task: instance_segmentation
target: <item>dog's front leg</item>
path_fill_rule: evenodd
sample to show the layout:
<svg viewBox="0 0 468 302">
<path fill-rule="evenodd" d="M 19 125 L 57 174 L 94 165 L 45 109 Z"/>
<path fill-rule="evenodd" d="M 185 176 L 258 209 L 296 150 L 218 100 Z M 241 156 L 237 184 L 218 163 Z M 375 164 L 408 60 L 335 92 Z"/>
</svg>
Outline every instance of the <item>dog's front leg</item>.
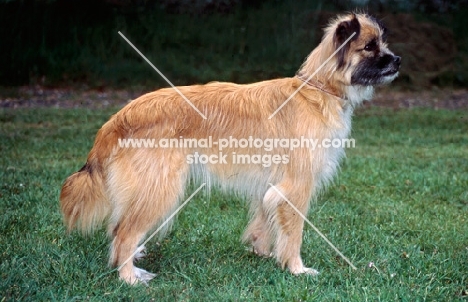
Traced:
<svg viewBox="0 0 468 302">
<path fill-rule="evenodd" d="M 286 267 L 294 274 L 300 274 L 304 273 L 314 275 L 319 273 L 314 269 L 305 267 L 300 256 L 300 250 L 302 242 L 302 236 L 304 221 L 297 211 L 298 210 L 305 216 L 307 212 L 312 190 L 312 186 L 307 182 L 303 180 L 297 180 L 287 179 L 270 188 L 265 195 L 263 204 L 273 212 L 276 232 L 276 239 L 274 249 L 274 253 L 278 261 L 283 268 Z"/>
</svg>

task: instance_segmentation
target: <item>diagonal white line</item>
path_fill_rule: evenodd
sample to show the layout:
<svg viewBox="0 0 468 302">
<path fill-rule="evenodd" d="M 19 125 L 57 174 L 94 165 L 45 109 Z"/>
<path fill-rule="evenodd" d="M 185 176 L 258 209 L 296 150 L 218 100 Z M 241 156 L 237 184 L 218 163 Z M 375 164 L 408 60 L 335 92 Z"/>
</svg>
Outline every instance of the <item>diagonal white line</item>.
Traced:
<svg viewBox="0 0 468 302">
<path fill-rule="evenodd" d="M 274 113 L 270 115 L 268 119 L 272 119 L 293 97 L 297 94 L 300 89 L 302 89 L 311 78 L 315 76 L 315 74 L 319 72 L 323 67 L 341 48 L 345 46 L 348 41 L 356 34 L 356 32 L 352 32 L 354 33 L 342 44 L 337 48 L 335 52 L 334 52 L 316 69 L 314 73 L 310 76 L 286 99 Z"/>
<path fill-rule="evenodd" d="M 203 119 L 207 119 L 207 117 L 184 95 L 181 92 L 176 86 L 171 83 L 169 79 L 152 64 L 135 46 L 119 31 L 119 35 L 140 55 L 160 76 L 175 90 Z"/>
<path fill-rule="evenodd" d="M 350 260 L 341 253 L 320 231 L 290 202 L 275 186 L 270 183 L 269 184 L 286 202 L 300 215 L 302 219 L 310 225 L 314 230 L 316 232 L 327 242 L 334 251 L 340 256 L 355 270 L 357 270 L 357 268 L 352 264 Z"/>
<path fill-rule="evenodd" d="M 203 183 L 200 187 L 187 198 L 185 202 L 176 209 L 159 227 L 141 244 L 139 248 L 137 248 L 135 252 L 123 263 L 119 266 L 118 270 L 120 271 L 123 266 L 129 261 L 133 259 L 136 254 L 141 251 L 141 248 L 150 240 L 178 213 L 207 183 Z"/>
</svg>

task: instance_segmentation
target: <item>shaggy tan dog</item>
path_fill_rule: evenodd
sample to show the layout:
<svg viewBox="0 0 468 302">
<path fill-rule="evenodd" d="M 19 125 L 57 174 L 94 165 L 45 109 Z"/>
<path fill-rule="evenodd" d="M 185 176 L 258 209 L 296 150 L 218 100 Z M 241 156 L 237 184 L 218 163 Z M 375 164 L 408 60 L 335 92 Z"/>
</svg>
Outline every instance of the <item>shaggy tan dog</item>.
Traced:
<svg viewBox="0 0 468 302">
<path fill-rule="evenodd" d="M 226 189 L 243 193 L 250 202 L 252 217 L 243 239 L 251 244 L 256 254 L 275 257 L 282 267 L 286 267 L 294 274 L 317 274 L 315 270 L 304 266 L 300 254 L 304 221 L 276 190 L 280 191 L 303 215 L 307 213 L 310 200 L 335 174 L 340 160 L 344 154 L 343 147 L 322 148 L 304 144 L 312 138 L 318 143 L 348 138 L 351 127 L 351 118 L 354 107 L 372 96 L 373 86 L 390 82 L 397 76 L 401 59 L 386 48 L 385 29 L 379 21 L 367 14 L 347 14 L 334 19 L 326 29 L 322 42 L 308 57 L 295 77 L 278 79 L 245 85 L 215 82 L 204 85 L 178 87 L 185 99 L 174 88 L 163 89 L 144 95 L 130 103 L 112 117 L 99 131 L 85 166 L 65 180 L 60 197 L 61 207 L 68 230 L 78 226 L 84 231 L 90 231 L 106 219 L 112 242 L 110 264 L 120 267 L 119 276 L 128 283 L 146 282 L 155 276 L 134 266 L 132 259 L 145 234 L 159 225 L 176 209 L 183 196 L 187 181 L 191 178 L 209 185 L 215 183 Z M 141 138 L 158 142 L 162 146 L 124 145 L 130 140 L 141 142 Z M 206 118 L 200 114 L 185 100 L 190 101 Z M 189 139 L 191 143 L 182 145 L 184 139 Z M 167 141 L 173 142 L 172 146 L 166 146 Z M 292 145 L 300 141 L 302 146 Z"/>
</svg>

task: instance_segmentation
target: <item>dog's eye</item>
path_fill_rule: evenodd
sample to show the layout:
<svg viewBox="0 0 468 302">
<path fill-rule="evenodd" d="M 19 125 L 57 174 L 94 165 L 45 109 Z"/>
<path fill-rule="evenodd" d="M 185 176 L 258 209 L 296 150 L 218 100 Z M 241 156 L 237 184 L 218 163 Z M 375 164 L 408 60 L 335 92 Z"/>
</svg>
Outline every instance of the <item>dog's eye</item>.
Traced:
<svg viewBox="0 0 468 302">
<path fill-rule="evenodd" d="M 375 40 L 373 40 L 367 44 L 366 45 L 364 48 L 364 50 L 369 51 L 375 51 L 377 48 L 377 44 Z"/>
</svg>

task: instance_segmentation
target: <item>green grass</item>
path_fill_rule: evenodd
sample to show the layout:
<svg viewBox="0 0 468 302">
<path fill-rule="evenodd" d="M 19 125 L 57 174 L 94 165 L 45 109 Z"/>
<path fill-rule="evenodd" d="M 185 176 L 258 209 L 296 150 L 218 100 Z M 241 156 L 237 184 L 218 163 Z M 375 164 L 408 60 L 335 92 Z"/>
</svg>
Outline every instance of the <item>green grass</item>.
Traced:
<svg viewBox="0 0 468 302">
<path fill-rule="evenodd" d="M 112 112 L 81 109 L 25 109 L 11 110 L 1 109 L 0 114 L 0 209 L 0 300 L 141 301 L 324 301 L 467 301 L 468 280 L 468 112 L 438 111 L 419 109 L 396 111 L 375 109 L 357 112 L 353 134 L 357 148 L 348 150 L 348 156 L 336 181 L 311 209 L 309 218 L 359 269 L 354 271 L 332 251 L 309 227 L 305 227 L 302 255 L 306 264 L 322 272 L 318 277 L 294 276 L 278 268 L 273 260 L 259 258 L 247 252 L 238 240 L 247 222 L 247 207 L 241 199 L 213 192 L 210 200 L 200 193 L 181 213 L 172 232 L 158 245 L 153 239 L 147 246 L 149 254 L 139 265 L 159 275 L 147 286 L 130 287 L 119 281 L 116 272 L 107 267 L 108 243 L 104 229 L 87 238 L 75 233 L 66 236 L 58 205 L 59 190 L 64 179 L 83 164 L 97 130 Z M 374 262 L 375 268 L 367 267 L 370 262 Z"/>
</svg>

